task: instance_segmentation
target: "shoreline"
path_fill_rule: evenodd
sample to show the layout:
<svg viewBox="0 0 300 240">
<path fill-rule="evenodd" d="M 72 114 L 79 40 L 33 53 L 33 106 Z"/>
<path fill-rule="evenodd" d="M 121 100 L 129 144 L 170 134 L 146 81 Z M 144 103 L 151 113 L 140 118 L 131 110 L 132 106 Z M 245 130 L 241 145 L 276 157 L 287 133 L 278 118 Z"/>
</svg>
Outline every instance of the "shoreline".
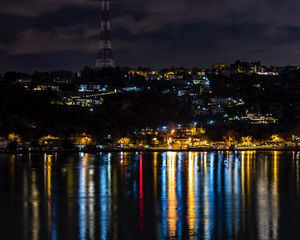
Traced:
<svg viewBox="0 0 300 240">
<path fill-rule="evenodd" d="M 41 153 L 94 153 L 98 153 L 105 152 L 103 153 L 116 152 L 207 152 L 230 151 L 235 151 L 239 152 L 248 151 L 280 151 L 284 152 L 289 151 L 300 151 L 300 147 L 284 147 L 280 148 L 272 147 L 268 148 L 263 148 L 182 148 L 184 149 L 176 148 L 107 148 L 91 150 L 92 149 L 86 150 L 69 149 L 37 150 L 22 150 L 18 151 L 0 150 L 0 154 L 18 154 Z"/>
</svg>

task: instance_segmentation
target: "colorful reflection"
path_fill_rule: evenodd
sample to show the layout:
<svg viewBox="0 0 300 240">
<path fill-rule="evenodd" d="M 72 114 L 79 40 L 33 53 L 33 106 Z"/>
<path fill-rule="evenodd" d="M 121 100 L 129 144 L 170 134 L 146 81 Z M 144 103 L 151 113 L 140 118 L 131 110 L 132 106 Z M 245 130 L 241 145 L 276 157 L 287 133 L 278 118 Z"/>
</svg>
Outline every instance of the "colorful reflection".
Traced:
<svg viewBox="0 0 300 240">
<path fill-rule="evenodd" d="M 48 220 L 47 227 L 48 237 L 52 239 L 57 239 L 57 206 L 55 192 L 55 187 L 53 186 L 52 165 L 53 167 L 54 156 L 50 154 L 44 154 L 44 179 L 45 193 L 47 205 L 47 222 Z"/>
<path fill-rule="evenodd" d="M 168 236 L 168 223 L 167 214 L 168 204 L 167 185 L 167 153 L 163 153 L 162 155 L 161 174 L 161 226 L 162 230 L 159 238 L 164 238 Z"/>
<path fill-rule="evenodd" d="M 103 157 L 105 164 L 100 167 L 100 197 L 99 195 L 100 203 L 100 210 L 99 208 L 100 214 L 100 239 L 105 240 L 103 239 L 108 239 L 110 233 L 111 215 L 111 199 L 112 195 L 111 180 L 112 182 L 111 173 L 111 154 L 109 153 Z"/>
<path fill-rule="evenodd" d="M 293 152 L 294 169 L 294 172 L 296 180 L 296 190 L 297 194 L 300 194 L 300 151 L 296 152 Z"/>
<path fill-rule="evenodd" d="M 197 153 L 189 152 L 187 158 L 181 153 L 168 152 L 162 155 L 161 170 L 161 193 L 162 231 L 160 236 L 164 236 L 182 238 L 185 236 L 189 238 L 196 238 L 213 239 L 218 235 L 222 236 L 224 230 L 227 236 L 237 238 L 241 232 L 241 224 L 245 219 L 242 210 L 247 207 L 251 209 L 252 205 L 257 203 L 251 201 L 251 183 L 255 175 L 251 174 L 256 155 L 255 152 L 242 152 L 241 154 L 228 152 L 224 153 Z M 278 214 L 275 210 L 279 208 L 275 199 L 272 204 L 272 213 L 268 211 L 267 202 L 261 203 L 260 198 L 257 205 L 275 216 L 271 225 L 267 222 L 268 226 L 273 228 L 271 236 L 276 238 L 275 231 L 278 219 Z M 278 176 L 278 160 L 275 155 L 272 165 L 274 168 L 274 183 Z M 277 198 L 276 194 L 278 190 L 277 182 L 270 191 L 273 192 L 273 198 Z M 265 180 L 258 187 L 258 191 L 264 188 Z M 186 224 L 188 228 L 186 233 L 183 229 Z M 186 212 L 184 212 L 183 206 L 186 202 Z M 187 179 L 184 178 L 183 172 L 186 172 Z M 269 236 L 261 233 L 261 237 L 267 237 Z M 185 161 L 188 165 L 182 165 Z M 267 226 L 262 223 L 263 228 Z M 187 186 L 185 191 L 183 186 Z M 259 220 L 263 221 L 264 217 Z M 260 169 L 264 170 L 264 166 Z"/>
<path fill-rule="evenodd" d="M 195 178 L 194 165 L 194 153 L 189 152 L 188 165 L 188 175 L 187 194 L 187 219 L 189 228 L 189 232 L 190 236 L 193 236 L 194 235 L 195 227 L 195 181 L 194 176 Z"/>
<path fill-rule="evenodd" d="M 178 214 L 177 222 L 177 238 L 179 239 L 183 239 L 183 235 L 184 221 L 183 221 L 185 216 L 184 207 L 184 196 L 183 198 L 184 193 L 183 179 L 184 159 L 184 154 L 182 153 L 178 153 L 177 163 L 177 167 L 176 186 L 177 206 L 177 216 Z"/>
<path fill-rule="evenodd" d="M 258 212 L 257 221 L 258 225 L 257 225 L 259 237 L 261 239 L 278 239 L 278 226 L 279 214 L 278 179 L 278 152 L 275 151 L 271 156 L 272 157 L 268 156 L 261 160 L 259 169 L 257 193 L 257 202 Z M 269 170 L 272 170 L 272 177 L 269 177 Z"/>
<path fill-rule="evenodd" d="M 168 152 L 167 155 L 167 182 L 168 188 L 167 186 L 168 192 L 167 190 L 168 200 L 168 216 L 167 214 L 168 222 L 168 233 L 169 237 L 173 238 L 176 236 L 177 218 L 177 206 L 176 185 L 176 155 L 178 155 L 174 152 Z"/>
<path fill-rule="evenodd" d="M 82 239 L 87 239 L 87 199 L 88 195 L 87 190 L 87 185 L 88 165 L 88 156 L 88 154 L 81 155 L 81 161 L 78 181 L 79 179 L 78 186 L 79 186 L 78 193 L 79 214 L 79 238 Z"/>
<path fill-rule="evenodd" d="M 267 152 L 244 151 L 244 152 L 219 151 L 214 152 L 112 153 L 90 154 L 82 153 L 75 156 L 71 154 L 63 158 L 54 154 L 33 155 L 27 165 L 16 156 L 8 156 L 6 164 L 0 166 L 0 172 L 4 165 L 6 172 L 1 171 L 0 193 L 9 197 L 9 205 L 16 207 L 9 212 L 21 212 L 19 231 L 17 239 L 156 239 L 244 239 L 282 239 L 289 231 L 282 231 L 283 221 L 287 221 L 287 211 L 293 209 L 297 213 L 300 199 L 299 192 L 299 153 Z M 287 201 L 285 193 L 295 197 L 294 201 Z M 297 223 L 297 215 L 293 220 Z M 297 233 L 297 228 L 291 228 Z"/>
<path fill-rule="evenodd" d="M 214 213 L 215 215 L 214 208 L 215 201 L 214 186 L 214 154 L 209 154 L 209 156 L 208 157 L 206 153 L 203 161 L 205 161 L 204 182 L 204 222 L 203 226 L 204 230 L 204 238 L 207 239 L 212 239 L 214 228 Z"/>
</svg>

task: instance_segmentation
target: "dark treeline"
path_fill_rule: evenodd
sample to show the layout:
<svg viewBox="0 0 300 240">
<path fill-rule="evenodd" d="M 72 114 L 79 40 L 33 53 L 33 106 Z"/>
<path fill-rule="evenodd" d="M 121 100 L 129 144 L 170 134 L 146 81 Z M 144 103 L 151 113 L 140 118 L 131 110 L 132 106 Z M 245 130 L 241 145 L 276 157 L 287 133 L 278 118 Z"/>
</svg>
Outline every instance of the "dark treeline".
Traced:
<svg viewBox="0 0 300 240">
<path fill-rule="evenodd" d="M 178 86 L 178 81 L 146 81 L 142 76 L 134 76 L 128 80 L 123 77 L 129 72 L 127 68 L 108 69 L 99 71 L 86 67 L 79 74 L 70 71 L 36 72 L 30 74 L 14 72 L 8 72 L 3 74 L 0 79 L 0 135 L 5 135 L 12 132 L 18 133 L 26 139 L 38 138 L 42 135 L 47 134 L 66 136 L 72 134 L 86 132 L 103 138 L 109 134 L 116 137 L 130 134 L 136 129 L 147 127 L 157 127 L 174 123 L 189 123 L 196 121 L 203 125 L 207 130 L 207 134 L 213 139 L 221 139 L 223 135 L 230 131 L 238 136 L 252 135 L 257 138 L 264 138 L 273 133 L 299 133 L 299 102 L 300 70 L 284 70 L 277 76 L 262 76 L 251 74 L 234 74 L 227 76 L 220 74 L 206 73 L 211 83 L 211 92 L 209 96 L 242 98 L 246 102 L 243 106 L 227 109 L 228 113 L 236 114 L 248 111 L 275 114 L 279 119 L 279 123 L 275 125 L 254 126 L 243 122 L 225 122 L 217 116 L 213 117 L 219 122 L 213 126 L 206 125 L 206 120 L 211 118 L 210 116 L 202 117 L 194 117 L 190 98 L 179 98 L 171 93 L 164 93 L 165 90 Z M 91 111 L 85 108 L 52 105 L 51 100 L 57 98 L 60 92 L 46 91 L 28 91 L 21 86 L 14 83 L 20 79 L 25 80 L 32 80 L 33 84 L 50 84 L 59 80 L 71 80 L 72 82 L 67 90 L 72 91 L 76 90 L 76 84 L 91 83 L 105 84 L 115 88 L 120 88 L 128 86 L 137 86 L 143 88 L 142 92 L 121 93 L 105 97 L 104 103 Z"/>
</svg>

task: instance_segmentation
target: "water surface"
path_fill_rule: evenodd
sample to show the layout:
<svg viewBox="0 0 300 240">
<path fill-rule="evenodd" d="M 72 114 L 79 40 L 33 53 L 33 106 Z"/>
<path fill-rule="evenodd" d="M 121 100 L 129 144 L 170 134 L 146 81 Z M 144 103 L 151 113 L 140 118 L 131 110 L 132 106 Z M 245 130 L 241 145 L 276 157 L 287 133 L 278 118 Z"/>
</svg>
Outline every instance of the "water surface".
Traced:
<svg viewBox="0 0 300 240">
<path fill-rule="evenodd" d="M 95 154 L 73 153 L 17 155 L 0 155 L 0 223 L 1 239 L 207 239 L 300 239 L 300 152 L 261 152 L 249 151 L 247 152 L 199 152 L 129 153 L 107 153 Z"/>
</svg>

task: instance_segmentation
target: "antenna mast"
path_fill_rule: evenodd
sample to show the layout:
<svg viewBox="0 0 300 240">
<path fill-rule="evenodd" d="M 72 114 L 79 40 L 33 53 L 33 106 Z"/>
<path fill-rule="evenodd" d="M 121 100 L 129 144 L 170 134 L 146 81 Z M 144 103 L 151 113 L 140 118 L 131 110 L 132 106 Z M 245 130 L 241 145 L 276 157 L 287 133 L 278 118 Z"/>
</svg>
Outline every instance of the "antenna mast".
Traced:
<svg viewBox="0 0 300 240">
<path fill-rule="evenodd" d="M 101 20 L 100 35 L 100 39 L 97 58 L 96 63 L 95 65 L 96 69 L 110 68 L 114 68 L 115 66 L 115 62 L 113 56 L 112 50 L 111 35 L 110 11 L 110 0 L 100 0 L 101 6 Z"/>
</svg>

